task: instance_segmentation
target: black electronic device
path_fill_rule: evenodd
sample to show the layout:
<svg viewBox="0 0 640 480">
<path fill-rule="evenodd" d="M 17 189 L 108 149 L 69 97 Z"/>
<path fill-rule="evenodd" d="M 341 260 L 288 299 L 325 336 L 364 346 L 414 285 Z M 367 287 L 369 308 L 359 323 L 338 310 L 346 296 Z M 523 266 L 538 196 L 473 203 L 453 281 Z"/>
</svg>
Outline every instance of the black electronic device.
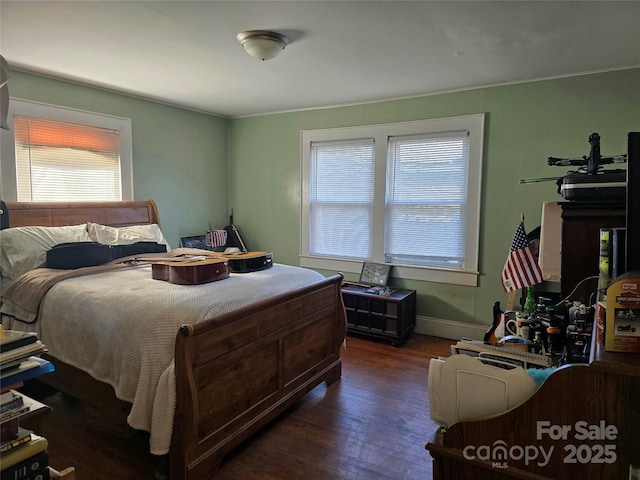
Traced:
<svg viewBox="0 0 640 480">
<path fill-rule="evenodd" d="M 623 170 L 622 172 L 601 172 L 596 174 L 574 173 L 570 173 L 563 177 L 558 182 L 558 191 L 562 196 L 564 200 L 573 201 L 605 201 L 624 200 L 626 193 L 626 174 Z"/>
</svg>

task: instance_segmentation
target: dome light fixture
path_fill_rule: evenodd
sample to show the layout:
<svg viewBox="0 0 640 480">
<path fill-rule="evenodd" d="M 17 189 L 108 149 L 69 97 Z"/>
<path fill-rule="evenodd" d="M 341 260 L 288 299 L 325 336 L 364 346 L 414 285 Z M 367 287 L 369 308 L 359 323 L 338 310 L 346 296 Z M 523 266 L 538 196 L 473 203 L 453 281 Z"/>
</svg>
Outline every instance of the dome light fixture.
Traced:
<svg viewBox="0 0 640 480">
<path fill-rule="evenodd" d="M 268 60 L 274 58 L 279 55 L 290 42 L 286 36 L 276 32 L 261 30 L 252 30 L 239 33 L 237 39 L 249 55 L 259 60 Z"/>
</svg>

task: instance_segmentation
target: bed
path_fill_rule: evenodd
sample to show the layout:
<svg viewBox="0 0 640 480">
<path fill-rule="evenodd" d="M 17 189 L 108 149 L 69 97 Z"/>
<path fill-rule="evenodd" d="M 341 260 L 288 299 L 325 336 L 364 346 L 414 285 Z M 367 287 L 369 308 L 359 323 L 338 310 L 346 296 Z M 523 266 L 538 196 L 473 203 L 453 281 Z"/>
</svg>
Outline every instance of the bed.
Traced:
<svg viewBox="0 0 640 480">
<path fill-rule="evenodd" d="M 42 299 L 37 317 L 29 324 L 3 316 L 10 327 L 39 332 L 57 371 L 40 378 L 59 390 L 83 400 L 87 406 L 87 421 L 94 426 L 125 434 L 131 427 L 150 431 L 150 453 L 168 456 L 170 479 L 201 479 L 213 477 L 223 457 L 323 381 L 330 385 L 341 377 L 340 349 L 346 335 L 346 321 L 341 292 L 342 274 L 326 277 L 310 270 L 276 264 L 271 269 L 245 274 L 231 274 L 227 279 L 202 285 L 184 286 L 152 279 L 149 265 L 70 278 L 55 284 Z M 156 204 L 150 200 L 122 202 L 46 203 L 3 203 L 2 228 L 33 226 L 49 227 L 91 225 L 123 233 L 131 228 L 160 225 Z M 104 292 L 113 289 L 126 295 L 114 303 Z M 95 360 L 80 360 L 79 350 L 94 352 Z M 158 289 L 167 300 L 148 300 L 154 295 L 148 288 Z M 202 302 L 202 297 L 218 299 L 214 306 Z M 12 284 L 4 280 L 3 291 Z"/>
</svg>

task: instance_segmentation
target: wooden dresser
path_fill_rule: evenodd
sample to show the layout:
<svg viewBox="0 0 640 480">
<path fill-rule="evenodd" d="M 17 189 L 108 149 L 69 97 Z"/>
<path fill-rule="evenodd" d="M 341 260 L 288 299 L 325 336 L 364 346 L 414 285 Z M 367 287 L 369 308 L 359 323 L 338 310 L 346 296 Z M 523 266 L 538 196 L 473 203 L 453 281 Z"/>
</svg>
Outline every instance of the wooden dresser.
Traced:
<svg viewBox="0 0 640 480">
<path fill-rule="evenodd" d="M 584 278 L 599 275 L 599 251 L 600 229 L 607 228 L 625 228 L 625 202 L 559 202 L 562 209 L 562 224 L 561 291 L 563 298 L 571 293 Z M 577 300 L 587 303 L 591 295 L 597 288 L 598 283 L 597 279 L 585 282 L 578 287 L 570 299 Z"/>
</svg>

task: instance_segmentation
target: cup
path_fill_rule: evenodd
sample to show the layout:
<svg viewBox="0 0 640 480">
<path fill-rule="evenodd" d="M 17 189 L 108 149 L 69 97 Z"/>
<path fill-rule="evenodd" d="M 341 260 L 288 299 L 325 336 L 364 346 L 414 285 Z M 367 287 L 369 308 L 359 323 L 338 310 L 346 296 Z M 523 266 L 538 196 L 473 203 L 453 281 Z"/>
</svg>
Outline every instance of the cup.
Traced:
<svg viewBox="0 0 640 480">
<path fill-rule="evenodd" d="M 516 322 L 517 318 L 517 314 L 520 313 L 513 310 L 508 310 L 504 312 L 504 324 L 506 332 L 511 335 L 517 335 L 517 326 Z"/>
<path fill-rule="evenodd" d="M 506 323 L 506 328 L 509 333 L 513 335 L 519 336 L 525 339 L 531 339 L 531 331 L 532 327 L 535 323 L 535 320 L 531 318 L 522 316 L 519 312 L 514 319 L 509 319 Z"/>
</svg>

